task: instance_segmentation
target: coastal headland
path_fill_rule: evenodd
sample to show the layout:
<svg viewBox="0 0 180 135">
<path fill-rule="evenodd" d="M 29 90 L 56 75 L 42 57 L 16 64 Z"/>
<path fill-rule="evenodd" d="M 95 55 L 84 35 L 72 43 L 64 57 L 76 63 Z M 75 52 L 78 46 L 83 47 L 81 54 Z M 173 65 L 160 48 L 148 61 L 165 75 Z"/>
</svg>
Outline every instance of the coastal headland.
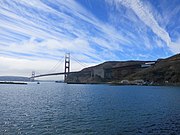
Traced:
<svg viewBox="0 0 180 135">
<path fill-rule="evenodd" d="M 86 68 L 78 72 L 72 73 L 71 72 L 68 76 L 67 83 L 81 83 L 85 84 L 87 83 L 94 84 L 98 83 L 117 84 L 122 85 L 126 84 L 127 85 L 180 85 L 180 54 L 176 54 L 176 55 L 163 59 L 159 59 L 155 61 L 138 61 L 134 60 L 128 61 L 110 61 L 91 67 Z"/>
</svg>

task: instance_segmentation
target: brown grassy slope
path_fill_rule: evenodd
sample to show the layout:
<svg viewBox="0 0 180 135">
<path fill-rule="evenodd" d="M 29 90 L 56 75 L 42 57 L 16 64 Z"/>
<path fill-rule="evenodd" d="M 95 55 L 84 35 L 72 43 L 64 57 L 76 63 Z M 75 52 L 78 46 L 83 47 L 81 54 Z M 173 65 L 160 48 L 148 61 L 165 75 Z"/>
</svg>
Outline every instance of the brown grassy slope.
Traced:
<svg viewBox="0 0 180 135">
<path fill-rule="evenodd" d="M 158 60 L 154 66 L 148 68 L 138 72 L 134 74 L 127 77 L 127 78 L 132 80 L 137 79 L 142 79 L 146 81 L 151 81 L 159 83 L 165 83 L 163 82 L 168 81 L 170 83 L 180 83 L 180 54 L 176 54 L 178 55 L 175 55 L 166 59 L 162 59 Z"/>
</svg>

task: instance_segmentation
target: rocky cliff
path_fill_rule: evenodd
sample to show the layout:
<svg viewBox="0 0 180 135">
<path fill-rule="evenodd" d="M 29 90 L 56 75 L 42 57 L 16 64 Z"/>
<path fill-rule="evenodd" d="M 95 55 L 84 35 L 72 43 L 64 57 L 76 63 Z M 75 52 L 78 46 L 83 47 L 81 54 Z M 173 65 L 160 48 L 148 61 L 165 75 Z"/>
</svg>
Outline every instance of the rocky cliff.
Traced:
<svg viewBox="0 0 180 135">
<path fill-rule="evenodd" d="M 123 80 L 131 80 L 129 81 L 136 80 L 143 80 L 146 82 L 150 83 L 150 82 L 162 84 L 163 83 L 168 83 L 179 84 L 180 82 L 180 54 L 178 54 L 173 56 L 166 59 L 159 59 L 156 61 L 115 61 L 105 62 L 96 66 L 86 68 L 78 72 L 71 74 L 69 74 L 67 82 L 72 83 L 99 83 L 116 82 L 120 82 Z"/>
</svg>

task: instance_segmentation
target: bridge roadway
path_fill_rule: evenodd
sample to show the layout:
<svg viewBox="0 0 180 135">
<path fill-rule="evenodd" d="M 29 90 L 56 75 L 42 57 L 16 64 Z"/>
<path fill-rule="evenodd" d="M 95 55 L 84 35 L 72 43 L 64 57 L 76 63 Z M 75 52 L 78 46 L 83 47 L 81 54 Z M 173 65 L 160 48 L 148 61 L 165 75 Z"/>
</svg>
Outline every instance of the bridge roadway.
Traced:
<svg viewBox="0 0 180 135">
<path fill-rule="evenodd" d="M 73 73 L 78 73 L 76 72 L 70 72 L 68 73 L 63 72 L 59 73 L 51 73 L 45 74 L 37 75 L 33 77 L 30 78 L 36 78 L 41 77 L 48 76 L 61 75 Z"/>
</svg>

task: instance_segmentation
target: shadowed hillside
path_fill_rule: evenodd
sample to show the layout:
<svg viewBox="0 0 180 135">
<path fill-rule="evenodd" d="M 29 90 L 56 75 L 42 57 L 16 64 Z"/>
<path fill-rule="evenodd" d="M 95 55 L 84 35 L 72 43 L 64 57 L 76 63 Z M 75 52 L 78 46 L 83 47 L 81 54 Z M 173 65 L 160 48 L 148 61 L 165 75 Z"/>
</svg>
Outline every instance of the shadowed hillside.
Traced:
<svg viewBox="0 0 180 135">
<path fill-rule="evenodd" d="M 147 83 L 160 84 L 168 83 L 171 84 L 179 84 L 180 82 L 180 54 L 178 54 L 173 56 L 166 59 L 159 59 L 156 61 L 117 61 L 105 62 L 96 66 L 91 67 L 87 68 L 84 69 L 79 72 L 75 73 L 69 75 L 67 81 L 70 83 L 111 83 L 116 82 L 114 83 L 119 83 L 123 80 L 133 81 L 136 80 L 142 80 Z"/>
<path fill-rule="evenodd" d="M 180 54 L 178 54 L 176 55 L 166 59 L 161 59 L 157 60 L 156 64 L 155 65 L 143 70 L 129 76 L 127 76 L 127 78 L 132 79 L 142 79 L 146 81 L 157 83 L 175 83 L 180 83 Z"/>
</svg>

